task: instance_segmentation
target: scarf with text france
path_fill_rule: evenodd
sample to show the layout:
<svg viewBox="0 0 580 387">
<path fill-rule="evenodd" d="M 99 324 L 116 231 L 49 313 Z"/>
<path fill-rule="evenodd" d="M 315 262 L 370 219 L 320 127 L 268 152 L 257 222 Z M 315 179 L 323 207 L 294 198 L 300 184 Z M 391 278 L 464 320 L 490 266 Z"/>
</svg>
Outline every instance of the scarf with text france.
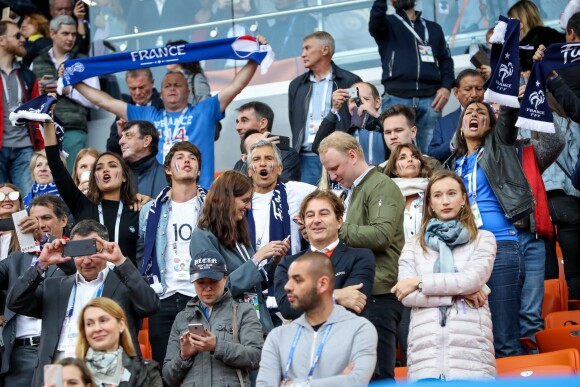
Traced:
<svg viewBox="0 0 580 387">
<path fill-rule="evenodd" d="M 546 80 L 551 71 L 572 66 L 576 66 L 580 65 L 580 43 L 557 43 L 549 46 L 544 52 L 544 59 L 534 63 L 525 91 L 522 101 L 516 126 L 522 128 L 549 133 L 555 133 L 553 121 L 553 116 L 549 107 L 546 95 Z"/>
<path fill-rule="evenodd" d="M 214 59 L 233 59 L 242 60 L 251 59 L 261 65 L 261 71 L 264 75 L 274 60 L 274 53 L 269 45 L 262 45 L 250 36 L 242 36 L 232 38 L 213 40 L 166 47 L 157 47 L 153 48 L 93 57 L 67 60 L 64 64 L 65 68 L 63 78 L 59 79 L 59 88 L 73 85 L 91 77 L 123 71 L 172 64 Z"/>
</svg>

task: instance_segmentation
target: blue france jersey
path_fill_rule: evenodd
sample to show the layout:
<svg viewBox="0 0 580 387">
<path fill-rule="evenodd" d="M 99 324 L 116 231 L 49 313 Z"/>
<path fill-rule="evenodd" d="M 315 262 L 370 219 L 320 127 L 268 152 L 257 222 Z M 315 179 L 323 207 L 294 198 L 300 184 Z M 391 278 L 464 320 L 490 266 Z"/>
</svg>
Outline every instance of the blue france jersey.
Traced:
<svg viewBox="0 0 580 387">
<path fill-rule="evenodd" d="M 476 200 L 481 216 L 483 223 L 481 229 L 489 231 L 493 233 L 498 241 L 505 240 L 517 241 L 517 231 L 513 225 L 508 221 L 502 208 L 493 191 L 483 170 L 478 165 L 476 180 Z M 467 157 L 467 161 L 463 162 L 464 157 L 459 158 L 456 162 L 455 172 L 459 174 L 461 168 L 461 175 L 467 190 L 470 203 L 472 202 L 472 185 L 473 171 L 478 151 L 473 153 Z M 463 163 L 463 168 L 459 167 Z"/>
<path fill-rule="evenodd" d="M 165 122 L 163 109 L 158 110 L 150 106 L 137 106 L 129 104 L 127 110 L 128 120 L 143 120 L 152 122 L 159 132 L 159 146 L 157 158 L 162 165 L 164 160 L 163 147 L 166 141 L 166 132 L 171 132 L 172 142 L 189 141 L 198 147 L 202 156 L 202 164 L 199 184 L 208 190 L 214 178 L 214 136 L 216 123 L 225 116 L 220 110 L 220 103 L 216 95 L 193 106 L 189 105 L 184 112 L 167 112 L 167 129 Z"/>
</svg>

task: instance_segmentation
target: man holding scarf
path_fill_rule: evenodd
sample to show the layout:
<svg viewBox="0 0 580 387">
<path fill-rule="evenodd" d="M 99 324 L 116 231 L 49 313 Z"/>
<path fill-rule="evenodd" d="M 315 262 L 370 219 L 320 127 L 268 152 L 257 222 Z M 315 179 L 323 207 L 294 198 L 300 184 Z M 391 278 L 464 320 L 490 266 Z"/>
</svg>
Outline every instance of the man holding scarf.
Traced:
<svg viewBox="0 0 580 387">
<path fill-rule="evenodd" d="M 305 183 L 294 181 L 283 183 L 280 179 L 283 169 L 281 153 L 277 146 L 266 140 L 260 140 L 250 146 L 247 159 L 248 169 L 248 175 L 252 178 L 254 189 L 252 197 L 252 207 L 247 214 L 250 232 L 250 238 L 256 252 L 270 241 L 283 240 L 290 236 L 291 254 L 297 254 L 301 249 L 301 238 L 297 223 L 292 220 L 299 212 L 302 201 L 308 194 L 315 190 L 315 186 Z M 274 289 L 270 288 L 268 294 L 267 305 L 275 326 L 281 325 L 281 318 L 277 316 L 278 310 L 274 295 Z"/>
<path fill-rule="evenodd" d="M 225 110 L 233 100 L 248 84 L 252 78 L 258 66 L 257 61 L 249 60 L 228 85 L 221 90 L 218 94 L 193 106 L 188 104 L 189 90 L 187 81 L 183 73 L 169 71 L 163 79 L 161 94 L 164 106 L 162 110 L 151 106 L 135 106 L 114 98 L 102 91 L 92 88 L 81 82 L 75 84 L 75 89 L 93 103 L 125 120 L 142 120 L 151 121 L 160 132 L 160 136 L 158 160 L 162 163 L 173 143 L 183 141 L 189 141 L 195 144 L 204 156 L 205 162 L 200 175 L 200 184 L 205 188 L 209 188 L 214 176 L 214 132 L 215 126 L 224 116 Z M 64 71 L 65 79 L 70 79 L 70 74 L 75 72 L 75 68 L 68 68 Z M 258 36 L 257 41 L 261 44 L 266 44 L 265 38 Z M 183 49 L 179 47 L 174 50 Z"/>
<path fill-rule="evenodd" d="M 165 174 L 169 185 L 163 189 L 155 201 L 148 202 L 141 210 L 139 224 L 140 242 L 144 242 L 144 256 L 141 271 L 148 279 L 151 286 L 160 298 L 161 310 L 149 319 L 150 340 L 153 359 L 163 364 L 172 325 L 176 316 L 196 294 L 194 288 L 191 284 L 189 274 L 191 259 L 189 252 L 189 245 L 192 232 L 195 227 L 205 199 L 206 191 L 197 184 L 201 165 L 201 154 L 198 148 L 187 140 L 175 144 L 169 151 L 164 164 Z"/>
</svg>

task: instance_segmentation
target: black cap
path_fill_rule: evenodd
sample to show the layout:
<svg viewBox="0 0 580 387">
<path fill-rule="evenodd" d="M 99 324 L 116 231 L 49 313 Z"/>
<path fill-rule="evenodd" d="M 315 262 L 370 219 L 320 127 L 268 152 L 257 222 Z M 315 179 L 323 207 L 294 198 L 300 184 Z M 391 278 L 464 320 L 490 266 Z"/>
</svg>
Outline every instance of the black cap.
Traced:
<svg viewBox="0 0 580 387">
<path fill-rule="evenodd" d="M 198 254 L 192 259 L 190 267 L 190 277 L 191 283 L 202 278 L 209 278 L 215 280 L 221 280 L 227 274 L 227 270 L 225 260 L 221 254 L 214 250 L 207 250 Z"/>
</svg>

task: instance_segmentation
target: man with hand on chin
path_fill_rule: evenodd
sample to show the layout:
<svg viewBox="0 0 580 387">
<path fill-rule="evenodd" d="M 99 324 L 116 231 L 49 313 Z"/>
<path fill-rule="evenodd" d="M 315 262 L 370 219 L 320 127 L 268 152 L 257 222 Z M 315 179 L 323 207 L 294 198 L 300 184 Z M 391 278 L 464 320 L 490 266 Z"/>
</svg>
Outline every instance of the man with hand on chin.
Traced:
<svg viewBox="0 0 580 387">
<path fill-rule="evenodd" d="M 261 324 L 252 305 L 248 303 L 239 303 L 233 300 L 230 291 L 226 288 L 227 274 L 226 262 L 222 255 L 214 250 L 205 250 L 193 258 L 190 269 L 191 277 L 197 296 L 191 299 L 184 310 L 178 314 L 173 325 L 163 366 L 163 378 L 170 386 L 190 386 L 194 383 L 204 386 L 227 385 L 250 385 L 248 371 L 257 369 L 263 344 L 263 336 Z"/>
<path fill-rule="evenodd" d="M 368 384 L 374 372 L 377 359 L 377 331 L 369 321 L 345 310 L 342 306 L 334 304 L 333 297 L 335 273 L 332 263 L 325 254 L 317 252 L 308 252 L 295 260 L 290 266 L 288 272 L 288 281 L 284 287 L 289 301 L 293 308 L 303 311 L 303 315 L 291 323 L 274 329 L 268 336 L 263 348 L 257 382 L 257 386 L 356 386 Z"/>
<path fill-rule="evenodd" d="M 367 317 L 369 311 L 365 308 L 367 299 L 371 294 L 375 273 L 375 260 L 371 250 L 363 248 L 352 248 L 347 246 L 339 240 L 339 231 L 343 223 L 344 206 L 341 200 L 331 192 L 317 190 L 306 196 L 301 205 L 299 216 L 304 226 L 304 231 L 310 244 L 310 248 L 295 255 L 284 257 L 276 268 L 274 284 L 278 306 L 285 319 L 295 319 L 299 317 L 302 311 L 298 310 L 291 306 L 284 288 L 285 284 L 288 280 L 288 268 L 297 258 L 309 252 L 320 252 L 328 256 L 336 272 L 333 295 L 336 303 L 360 315 Z"/>
<path fill-rule="evenodd" d="M 152 315 L 159 309 L 159 299 L 155 293 L 142 278 L 132 262 L 123 256 L 117 243 L 108 241 L 108 229 L 104 226 L 91 218 L 78 223 L 71 232 L 71 241 L 95 239 L 97 253 L 85 256 L 63 257 L 63 248 L 68 242 L 63 239 L 57 239 L 45 245 L 37 262 L 26 271 L 15 283 L 8 295 L 7 307 L 17 313 L 43 320 L 38 352 L 38 365 L 34 372 L 32 386 L 42 386 L 44 365 L 65 357 L 74 356 L 78 334 L 78 315 L 86 303 L 93 298 L 103 296 L 114 300 L 126 311 L 128 327 L 138 352 L 139 344 L 137 338 L 139 322 L 142 318 Z M 61 264 L 73 259 L 77 269 L 77 274 L 54 278 L 45 278 L 50 265 Z"/>
</svg>

